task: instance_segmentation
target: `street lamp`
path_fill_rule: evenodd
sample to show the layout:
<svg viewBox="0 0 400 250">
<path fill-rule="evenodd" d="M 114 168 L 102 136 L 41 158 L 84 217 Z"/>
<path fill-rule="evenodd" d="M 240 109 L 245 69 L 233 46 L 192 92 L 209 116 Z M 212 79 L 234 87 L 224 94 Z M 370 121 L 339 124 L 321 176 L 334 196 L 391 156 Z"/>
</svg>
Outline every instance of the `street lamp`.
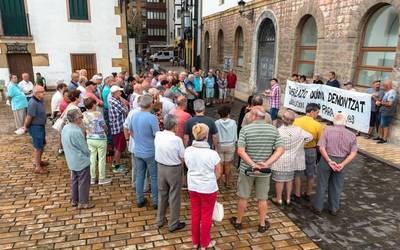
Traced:
<svg viewBox="0 0 400 250">
<path fill-rule="evenodd" d="M 244 11 L 245 6 L 246 2 L 244 0 L 240 0 L 238 3 L 239 7 L 239 12 L 242 16 L 242 14 Z"/>
<path fill-rule="evenodd" d="M 254 21 L 254 9 L 252 9 L 248 11 L 250 13 L 245 14 L 246 10 L 245 9 L 246 2 L 243 0 L 242 0 L 238 1 L 238 3 L 240 16 L 244 17 L 253 23 Z"/>
</svg>

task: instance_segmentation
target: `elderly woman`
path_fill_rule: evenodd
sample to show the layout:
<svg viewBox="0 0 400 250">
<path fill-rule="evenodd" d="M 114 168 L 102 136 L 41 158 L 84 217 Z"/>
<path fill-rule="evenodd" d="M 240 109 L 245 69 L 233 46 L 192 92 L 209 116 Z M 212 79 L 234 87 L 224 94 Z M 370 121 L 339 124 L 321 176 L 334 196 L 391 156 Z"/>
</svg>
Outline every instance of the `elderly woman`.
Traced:
<svg viewBox="0 0 400 250">
<path fill-rule="evenodd" d="M 312 209 L 315 214 L 320 214 L 323 209 L 325 193 L 328 188 L 328 208 L 331 215 L 336 216 L 340 206 L 340 197 L 344 184 L 344 177 L 345 167 L 356 157 L 358 149 L 357 144 L 356 135 L 345 127 L 347 119 L 347 116 L 341 113 L 337 113 L 334 118 L 334 126 L 330 126 L 325 129 L 318 143 L 319 148 L 322 156 L 318 169 L 316 195 L 314 199 L 314 205 Z"/>
<path fill-rule="evenodd" d="M 305 168 L 305 159 L 304 144 L 307 143 L 313 139 L 312 135 L 301 128 L 293 125 L 295 118 L 295 113 L 288 110 L 283 115 L 283 125 L 278 130 L 284 145 L 285 151 L 283 155 L 272 165 L 272 178 L 275 182 L 276 197 L 271 200 L 280 207 L 282 204 L 282 195 L 284 187 L 286 187 L 286 204 L 290 205 L 290 197 L 292 190 L 292 185 L 295 170 L 299 169 L 304 170 Z"/>
<path fill-rule="evenodd" d="M 81 128 L 83 116 L 79 109 L 73 109 L 68 111 L 66 115 L 69 123 L 63 127 L 61 135 L 61 141 L 63 146 L 68 167 L 71 171 L 71 205 L 74 207 L 78 206 L 79 209 L 86 209 L 93 208 L 94 204 L 89 203 L 89 196 L 91 176 L 90 175 L 90 153 L 85 137 Z"/>
<path fill-rule="evenodd" d="M 220 158 L 217 152 L 211 149 L 208 143 L 208 137 L 209 129 L 207 125 L 203 123 L 200 123 L 193 126 L 192 132 L 195 140 L 193 141 L 192 146 L 188 147 L 185 151 L 184 157 L 186 165 L 188 169 L 187 177 L 188 183 L 188 187 L 192 210 L 192 242 L 195 249 L 200 245 L 202 249 L 214 247 L 216 243 L 215 240 L 211 241 L 211 230 L 213 209 L 216 201 L 218 188 L 217 181 L 221 175 L 221 171 Z"/>
</svg>

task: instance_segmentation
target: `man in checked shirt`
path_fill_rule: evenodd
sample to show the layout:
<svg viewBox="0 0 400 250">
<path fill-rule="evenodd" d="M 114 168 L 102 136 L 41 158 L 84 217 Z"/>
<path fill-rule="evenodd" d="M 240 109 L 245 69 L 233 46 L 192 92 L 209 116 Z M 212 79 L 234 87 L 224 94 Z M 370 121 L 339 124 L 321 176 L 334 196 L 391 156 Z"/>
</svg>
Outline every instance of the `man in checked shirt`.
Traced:
<svg viewBox="0 0 400 250">
<path fill-rule="evenodd" d="M 323 209 L 325 193 L 328 188 L 328 210 L 331 215 L 336 216 L 340 206 L 340 197 L 344 184 L 344 176 L 347 168 L 346 166 L 356 157 L 358 149 L 357 144 L 356 135 L 345 127 L 347 119 L 347 116 L 341 113 L 337 113 L 334 118 L 334 126 L 330 126 L 326 127 L 318 143 L 319 148 L 322 156 L 318 169 L 316 195 L 315 194 L 313 205 L 311 208 L 315 214 L 320 214 Z"/>
</svg>

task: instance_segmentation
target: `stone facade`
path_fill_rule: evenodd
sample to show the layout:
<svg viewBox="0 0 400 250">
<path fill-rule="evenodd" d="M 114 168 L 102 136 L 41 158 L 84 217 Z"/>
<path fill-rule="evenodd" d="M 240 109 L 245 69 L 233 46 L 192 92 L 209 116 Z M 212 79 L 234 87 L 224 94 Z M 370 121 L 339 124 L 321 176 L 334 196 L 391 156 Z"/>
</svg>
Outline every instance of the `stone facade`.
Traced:
<svg viewBox="0 0 400 250">
<path fill-rule="evenodd" d="M 314 73 L 320 74 L 325 80 L 329 71 L 335 71 L 339 81 L 356 80 L 357 61 L 360 53 L 360 47 L 364 28 L 371 14 L 380 7 L 386 4 L 391 4 L 400 14 L 400 1 L 396 0 L 293 0 L 273 0 L 269 1 L 261 0 L 247 2 L 245 12 L 241 15 L 237 6 L 208 16 L 203 17 L 203 42 L 207 35 L 209 39 L 209 46 L 203 44 L 202 56 L 205 67 L 206 47 L 210 47 L 210 53 L 209 66 L 213 68 L 223 68 L 223 65 L 218 63 L 218 32 L 222 29 L 224 36 L 224 47 L 223 51 L 224 57 L 234 58 L 235 48 L 235 31 L 240 25 L 244 35 L 244 63 L 243 67 L 232 66 L 238 75 L 237 97 L 244 100 L 255 90 L 257 78 L 258 32 L 261 24 L 265 18 L 269 18 L 274 22 L 276 31 L 275 54 L 276 52 L 274 75 L 283 83 L 296 69 L 295 59 L 296 55 L 296 43 L 299 38 L 301 23 L 307 15 L 313 16 L 316 21 L 318 36 Z M 391 136 L 391 142 L 400 143 L 400 137 L 396 136 L 400 134 L 400 118 L 399 115 L 393 125 Z M 396 51 L 395 68 L 400 67 L 400 38 Z M 400 81 L 396 77 L 393 73 L 394 80 Z M 365 91 L 364 88 L 359 87 L 360 91 Z"/>
</svg>

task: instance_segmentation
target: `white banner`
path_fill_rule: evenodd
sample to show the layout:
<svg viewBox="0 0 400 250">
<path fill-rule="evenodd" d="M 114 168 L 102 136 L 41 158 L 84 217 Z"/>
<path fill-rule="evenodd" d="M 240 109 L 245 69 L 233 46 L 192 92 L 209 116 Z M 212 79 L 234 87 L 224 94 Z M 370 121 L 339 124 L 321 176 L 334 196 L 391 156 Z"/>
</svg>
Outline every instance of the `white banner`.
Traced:
<svg viewBox="0 0 400 250">
<path fill-rule="evenodd" d="M 371 112 L 371 95 L 369 94 L 346 90 L 318 84 L 302 84 L 287 80 L 284 103 L 284 107 L 300 112 L 305 113 L 305 110 L 308 103 L 316 103 L 321 106 L 320 115 L 323 118 L 327 120 L 332 121 L 336 113 L 341 112 L 347 115 L 348 117 L 346 126 L 361 132 L 367 133 L 369 129 L 369 125 Z"/>
</svg>

